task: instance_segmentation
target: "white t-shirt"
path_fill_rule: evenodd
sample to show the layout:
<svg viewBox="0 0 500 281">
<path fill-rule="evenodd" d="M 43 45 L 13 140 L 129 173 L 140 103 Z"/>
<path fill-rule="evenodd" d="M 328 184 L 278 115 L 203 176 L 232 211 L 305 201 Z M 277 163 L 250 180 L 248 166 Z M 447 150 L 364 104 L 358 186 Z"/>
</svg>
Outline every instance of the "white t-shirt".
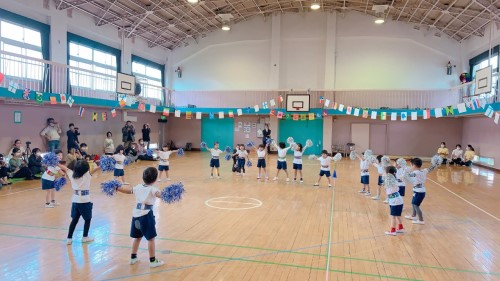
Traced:
<svg viewBox="0 0 500 281">
<path fill-rule="evenodd" d="M 405 186 L 404 177 L 404 175 L 406 171 L 404 171 L 408 168 L 406 167 L 402 168 L 398 168 L 398 170 L 397 168 L 396 179 L 401 182 L 399 182 L 399 186 Z"/>
<path fill-rule="evenodd" d="M 256 153 L 257 153 L 258 158 L 264 158 L 266 155 L 266 151 L 264 148 L 263 150 L 257 149 Z"/>
<path fill-rule="evenodd" d="M 385 186 L 386 194 L 389 195 L 399 191 L 399 188 L 397 182 L 394 181 L 385 181 L 384 188 Z M 390 206 L 394 206 L 401 205 L 404 203 L 403 200 L 404 199 L 400 196 L 399 196 L 392 198 L 388 198 L 388 203 Z M 395 177 L 391 174 L 388 174 L 387 177 Z"/>
<path fill-rule="evenodd" d="M 302 164 L 302 159 L 303 151 L 300 151 L 294 150 L 294 156 L 293 163 L 296 164 Z"/>
<path fill-rule="evenodd" d="M 156 198 L 156 194 L 157 194 L 162 191 L 157 188 L 154 186 L 149 186 L 144 184 L 140 184 L 133 187 L 133 194 L 135 195 L 136 201 L 136 205 L 134 206 L 132 214 L 135 218 L 143 216 L 148 214 L 150 210 L 146 209 L 146 210 L 137 209 L 137 204 L 139 203 L 149 205 L 154 205 Z"/>
<path fill-rule="evenodd" d="M 428 173 L 428 169 L 422 169 L 420 170 L 416 170 L 410 173 L 409 178 L 410 182 L 414 185 L 413 190 L 413 191 L 422 193 L 426 193 L 426 189 L 424 185 Z M 419 188 L 415 186 L 420 185 Z"/>
<path fill-rule="evenodd" d="M 79 191 L 78 194 L 73 193 L 72 198 L 72 202 L 77 203 L 86 203 L 91 202 L 90 199 L 90 194 L 85 195 L 81 195 L 81 191 L 85 190 L 88 191 L 90 190 L 91 180 L 91 175 L 89 171 L 82 176 L 81 178 L 75 179 L 73 177 L 73 171 L 68 169 L 67 174 L 71 183 L 72 189 L 76 191 Z"/>
<path fill-rule="evenodd" d="M 360 160 L 360 164 L 361 176 L 365 176 L 369 175 L 369 166 L 370 164 L 368 160 L 366 159 L 364 160 Z"/>
<path fill-rule="evenodd" d="M 246 158 L 247 155 L 248 157 L 248 154 L 246 150 L 238 150 L 237 153 L 238 153 L 238 157 L 241 158 Z"/>
<path fill-rule="evenodd" d="M 168 166 L 169 164 L 169 158 L 172 153 L 172 151 L 158 151 L 158 157 L 160 158 L 160 162 L 159 165 L 164 166 Z"/>
<path fill-rule="evenodd" d="M 385 174 L 385 172 L 383 166 L 380 164 L 375 163 L 374 166 L 377 167 L 377 170 L 380 176 L 384 174 Z"/>
<path fill-rule="evenodd" d="M 325 158 L 321 156 L 317 159 L 320 161 L 321 168 L 319 169 L 322 171 L 330 171 L 330 164 L 333 158 L 328 156 Z"/>
<path fill-rule="evenodd" d="M 454 149 L 452 152 L 451 157 L 452 155 L 452 159 L 463 158 L 463 150 L 461 149 Z"/>
<path fill-rule="evenodd" d="M 116 154 L 112 156 L 116 162 L 115 167 L 115 169 L 122 169 L 124 168 L 124 164 L 123 164 L 126 158 L 126 156 L 122 154 Z"/>
<path fill-rule="evenodd" d="M 215 150 L 217 149 L 212 148 L 211 150 L 210 148 L 211 155 L 214 157 L 219 157 L 220 155 L 223 151 L 222 151 L 219 149 Z"/>
<path fill-rule="evenodd" d="M 46 168 L 46 170 L 42 176 L 42 179 L 53 181 L 55 180 L 55 176 L 61 169 L 57 166 L 54 167 L 50 166 Z"/>
</svg>

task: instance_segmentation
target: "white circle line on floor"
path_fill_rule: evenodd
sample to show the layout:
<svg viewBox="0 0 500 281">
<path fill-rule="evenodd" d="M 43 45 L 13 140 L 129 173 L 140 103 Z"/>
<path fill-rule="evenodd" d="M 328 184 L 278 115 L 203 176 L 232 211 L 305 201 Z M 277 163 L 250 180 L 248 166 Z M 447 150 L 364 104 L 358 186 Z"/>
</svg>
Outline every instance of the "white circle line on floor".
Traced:
<svg viewBox="0 0 500 281">
<path fill-rule="evenodd" d="M 208 207 L 225 210 L 246 210 L 261 207 L 263 204 L 263 202 L 257 199 L 248 197 L 229 196 L 226 196 L 222 197 L 218 197 L 209 199 L 205 201 L 205 205 Z M 217 206 L 211 203 L 224 203 L 230 204 L 232 205 L 237 204 L 248 205 L 245 207 L 223 207 Z M 254 201 L 252 202 L 242 202 L 236 201 L 233 199 L 249 199 L 246 201 Z"/>
</svg>

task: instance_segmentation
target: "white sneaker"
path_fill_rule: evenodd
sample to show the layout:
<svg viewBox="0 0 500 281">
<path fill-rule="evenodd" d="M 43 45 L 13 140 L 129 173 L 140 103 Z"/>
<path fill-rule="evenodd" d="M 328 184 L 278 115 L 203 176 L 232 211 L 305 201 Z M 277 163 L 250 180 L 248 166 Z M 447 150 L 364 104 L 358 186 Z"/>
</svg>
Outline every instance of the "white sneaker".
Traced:
<svg viewBox="0 0 500 281">
<path fill-rule="evenodd" d="M 210 179 L 213 179 L 215 177 L 211 176 L 210 175 Z"/>
<path fill-rule="evenodd" d="M 398 234 L 396 232 L 386 231 L 385 234 L 388 235 L 395 236 Z"/>
<path fill-rule="evenodd" d="M 312 186 L 316 186 L 315 187 L 320 185 L 318 184 L 320 183 L 316 183 Z"/>
<path fill-rule="evenodd" d="M 279 178 L 275 177 L 274 176 L 273 181 L 277 181 L 278 179 Z"/>
<path fill-rule="evenodd" d="M 421 221 L 417 219 L 418 220 L 413 220 L 412 223 L 415 224 L 419 224 L 423 225 L 426 223 L 423 221 Z"/>
<path fill-rule="evenodd" d="M 122 185 L 129 185 L 131 184 L 127 182 L 123 182 Z"/>
<path fill-rule="evenodd" d="M 68 238 L 66 241 L 67 246 L 68 245 L 71 245 L 72 243 L 72 239 Z"/>
<path fill-rule="evenodd" d="M 405 218 L 409 220 L 416 220 L 417 219 L 416 215 L 415 217 L 410 215 L 406 215 Z"/>
<path fill-rule="evenodd" d="M 380 200 L 380 195 L 375 195 L 377 196 L 372 197 L 373 200 Z"/>
<path fill-rule="evenodd" d="M 217 176 L 217 179 L 221 179 L 221 177 L 219 176 Z"/>
<path fill-rule="evenodd" d="M 169 178 L 165 179 L 168 181 L 171 181 L 171 179 Z"/>
<path fill-rule="evenodd" d="M 303 180 L 300 180 L 300 183 L 303 183 Z"/>
<path fill-rule="evenodd" d="M 60 203 L 55 201 L 52 201 L 51 204 L 55 206 L 60 206 Z"/>
<path fill-rule="evenodd" d="M 366 196 L 371 196 L 371 192 L 368 191 L 363 194 Z"/>
<path fill-rule="evenodd" d="M 47 204 L 46 202 L 45 207 L 46 208 L 54 208 L 55 206 L 51 203 Z"/>
<path fill-rule="evenodd" d="M 388 204 L 389 202 L 388 198 L 386 198 L 383 202 L 384 204 Z"/>
<path fill-rule="evenodd" d="M 92 237 L 83 237 L 82 239 L 82 243 L 86 243 L 93 242 L 94 240 L 94 238 Z"/>
<path fill-rule="evenodd" d="M 399 229 L 395 231 L 397 232 L 395 233 L 405 233 L 405 229 Z"/>
<path fill-rule="evenodd" d="M 162 179 L 159 179 L 158 182 L 162 182 Z"/>
<path fill-rule="evenodd" d="M 130 265 L 132 265 L 138 262 L 140 260 L 137 258 L 132 258 L 134 259 L 131 258 L 129 262 Z"/>
<path fill-rule="evenodd" d="M 290 179 L 288 178 L 287 177 L 286 182 L 290 182 Z"/>
<path fill-rule="evenodd" d="M 259 175 L 257 178 L 257 179 L 261 179 Z"/>
<path fill-rule="evenodd" d="M 333 186 L 330 184 L 328 184 L 328 187 L 331 188 Z"/>
<path fill-rule="evenodd" d="M 362 189 L 357 192 L 359 193 L 366 193 L 366 190 L 364 189 Z"/>
<path fill-rule="evenodd" d="M 159 267 L 164 265 L 164 262 L 160 260 L 156 259 L 154 260 L 156 261 L 150 262 L 150 268 L 152 268 Z"/>
<path fill-rule="evenodd" d="M 265 180 L 268 181 L 269 179 L 269 177 L 265 177 Z"/>
</svg>

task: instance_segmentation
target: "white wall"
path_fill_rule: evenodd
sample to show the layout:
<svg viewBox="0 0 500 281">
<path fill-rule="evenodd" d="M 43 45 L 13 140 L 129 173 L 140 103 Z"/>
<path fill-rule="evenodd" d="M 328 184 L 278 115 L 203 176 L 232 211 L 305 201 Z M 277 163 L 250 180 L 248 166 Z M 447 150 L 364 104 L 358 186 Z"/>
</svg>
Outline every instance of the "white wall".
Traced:
<svg viewBox="0 0 500 281">
<path fill-rule="evenodd" d="M 490 37 L 491 39 L 491 47 L 495 47 L 495 46 L 500 44 L 500 27 L 496 24 L 492 25 L 489 25 L 485 28 L 483 37 L 477 37 L 475 36 L 470 38 L 463 43 L 463 45 L 464 71 L 468 72 L 470 71 L 469 66 L 469 60 L 474 57 L 488 50 L 490 45 Z M 493 30 L 490 29 L 493 28 Z"/>
<path fill-rule="evenodd" d="M 2 0 L 0 3 L 0 8 L 4 9 L 23 16 L 51 25 L 51 56 L 54 60 L 62 63 L 66 63 L 66 32 L 70 32 L 104 44 L 118 49 L 122 49 L 122 43 L 117 28 L 110 25 L 96 26 L 93 18 L 87 14 L 85 14 L 76 9 L 73 10 L 71 18 L 67 17 L 67 10 L 61 11 L 57 10 L 53 1 L 49 1 L 50 7 L 48 10 L 43 7 L 43 0 Z M 133 54 L 161 64 L 166 64 L 166 59 L 170 51 L 161 47 L 149 48 L 144 40 L 136 38 L 134 43 L 131 39 L 125 40 L 125 54 L 130 54 L 127 49 Z M 124 56 L 124 63 L 123 67 L 126 71 L 131 68 L 130 64 L 131 56 Z"/>
<path fill-rule="evenodd" d="M 173 78 L 172 85 L 175 90 L 226 90 L 275 89 L 267 77 L 270 71 L 272 51 L 271 47 L 273 22 L 280 25 L 280 32 L 275 33 L 280 37 L 279 80 L 277 84 L 280 89 L 323 89 L 335 84 L 335 89 L 438 89 L 449 88 L 458 84 L 458 74 L 462 69 L 462 53 L 460 44 L 446 37 L 436 38 L 433 31 L 415 30 L 411 25 L 390 21 L 380 26 L 374 25 L 372 17 L 356 13 L 348 13 L 344 18 L 335 14 L 319 13 L 307 13 L 303 14 L 281 14 L 279 21 L 258 17 L 233 25 L 231 32 L 214 31 L 197 43 L 192 42 L 189 46 L 175 49 L 172 53 L 172 67 L 182 66 L 183 70 L 183 78 Z M 457 66 L 452 76 L 446 76 L 446 65 L 449 60 Z M 335 82 L 324 81 L 326 72 L 328 77 L 334 76 Z M 327 44 L 327 39 L 333 35 L 333 46 Z M 328 26 L 330 16 L 334 21 Z"/>
</svg>

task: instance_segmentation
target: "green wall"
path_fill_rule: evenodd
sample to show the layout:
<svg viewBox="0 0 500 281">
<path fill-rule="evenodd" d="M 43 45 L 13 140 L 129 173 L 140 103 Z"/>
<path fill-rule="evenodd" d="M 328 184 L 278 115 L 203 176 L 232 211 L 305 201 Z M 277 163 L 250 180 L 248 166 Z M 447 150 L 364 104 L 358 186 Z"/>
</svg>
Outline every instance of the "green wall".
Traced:
<svg viewBox="0 0 500 281">
<path fill-rule="evenodd" d="M 279 140 L 276 140 L 277 143 L 282 141 L 285 142 L 288 137 L 293 137 L 296 143 L 301 143 L 304 147 L 307 139 L 311 139 L 313 142 L 313 147 L 308 148 L 303 155 L 309 155 L 311 154 L 320 155 L 323 145 L 322 146 L 323 134 L 323 119 L 316 119 L 314 120 L 299 121 L 287 120 L 279 120 Z M 290 149 L 289 153 L 292 153 Z"/>
<path fill-rule="evenodd" d="M 234 147 L 234 118 L 214 119 L 206 118 L 202 118 L 201 133 L 201 140 L 207 143 L 208 147 L 212 148 L 215 141 L 220 142 L 220 149 L 224 150 L 226 146 Z"/>
</svg>

